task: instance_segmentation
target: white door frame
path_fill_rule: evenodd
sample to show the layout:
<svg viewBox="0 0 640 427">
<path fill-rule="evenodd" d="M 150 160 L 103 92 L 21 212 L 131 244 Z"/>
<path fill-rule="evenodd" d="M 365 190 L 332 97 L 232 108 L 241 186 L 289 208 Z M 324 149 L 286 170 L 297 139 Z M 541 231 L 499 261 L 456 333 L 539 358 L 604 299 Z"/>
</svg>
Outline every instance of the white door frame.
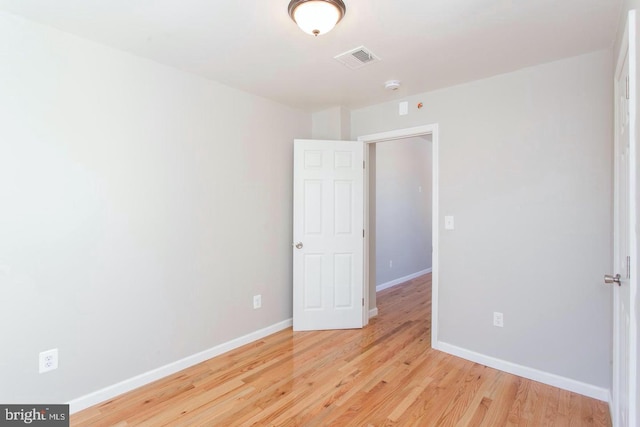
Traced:
<svg viewBox="0 0 640 427">
<path fill-rule="evenodd" d="M 368 161 L 370 144 L 407 138 L 428 135 L 432 135 L 432 318 L 431 337 L 432 347 L 435 347 L 438 340 L 438 302 L 439 252 L 438 248 L 439 224 L 438 167 L 439 163 L 438 138 L 438 124 L 427 125 L 401 129 L 358 137 L 358 141 L 364 142 L 365 160 Z M 370 199 L 369 194 L 369 168 L 368 165 L 365 169 L 364 208 L 365 245 L 364 262 L 364 286 L 363 293 L 365 300 L 365 306 L 363 324 L 368 324 L 369 316 L 369 293 L 371 286 L 369 282 L 369 269 L 372 255 L 369 250 L 370 223 L 369 208 Z"/>
<path fill-rule="evenodd" d="M 636 170 L 635 165 L 637 161 L 636 147 L 637 143 L 636 116 L 637 107 L 636 102 L 637 51 L 636 40 L 636 10 L 631 10 L 628 14 L 625 30 L 618 55 L 614 77 L 614 95 L 615 129 L 614 154 L 615 161 L 614 170 L 614 187 L 617 191 L 617 170 L 619 138 L 618 126 L 619 112 L 618 92 L 616 82 L 628 54 L 629 80 L 629 133 L 632 139 L 629 149 L 629 214 L 630 238 L 629 245 L 630 267 L 630 325 L 628 341 L 629 345 L 629 388 L 628 392 L 629 426 L 637 426 L 638 419 L 637 406 L 637 368 L 638 358 L 637 349 L 638 341 L 637 314 L 638 296 L 637 241 Z M 619 425 L 619 402 L 617 398 L 619 371 L 618 361 L 620 356 L 620 350 L 617 334 L 619 318 L 619 306 L 616 295 L 617 289 L 614 288 L 613 320 L 614 324 L 613 360 L 614 360 L 612 375 L 613 376 L 611 408 L 612 421 L 614 426 Z M 614 234 L 619 229 L 617 207 L 614 206 Z M 618 256 L 618 245 L 614 243 L 614 263 Z"/>
</svg>

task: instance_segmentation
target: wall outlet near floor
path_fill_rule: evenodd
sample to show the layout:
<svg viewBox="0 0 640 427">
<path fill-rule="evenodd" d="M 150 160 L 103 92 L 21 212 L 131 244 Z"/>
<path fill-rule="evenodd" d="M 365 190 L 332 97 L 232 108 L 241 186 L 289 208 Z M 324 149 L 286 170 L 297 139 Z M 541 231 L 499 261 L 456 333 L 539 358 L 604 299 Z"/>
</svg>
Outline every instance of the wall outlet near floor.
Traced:
<svg viewBox="0 0 640 427">
<path fill-rule="evenodd" d="M 497 327 L 503 327 L 504 325 L 503 313 L 499 312 L 494 312 L 493 315 L 493 325 Z"/>
<path fill-rule="evenodd" d="M 54 370 L 58 368 L 58 349 L 53 349 L 44 351 L 39 354 L 39 373 L 43 373 Z"/>
<path fill-rule="evenodd" d="M 389 268 L 393 268 L 393 262 L 391 259 L 389 262 Z"/>
<path fill-rule="evenodd" d="M 255 295 L 253 298 L 253 307 L 254 309 L 258 309 L 262 307 L 261 295 Z"/>
</svg>

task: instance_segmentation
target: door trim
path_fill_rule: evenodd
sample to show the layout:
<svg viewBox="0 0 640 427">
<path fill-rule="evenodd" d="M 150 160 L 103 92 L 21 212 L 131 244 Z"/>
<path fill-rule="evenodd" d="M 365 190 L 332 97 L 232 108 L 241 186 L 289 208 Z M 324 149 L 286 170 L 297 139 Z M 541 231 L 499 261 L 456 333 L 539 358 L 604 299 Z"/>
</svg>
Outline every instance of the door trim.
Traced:
<svg viewBox="0 0 640 427">
<path fill-rule="evenodd" d="M 368 162 L 370 144 L 407 138 L 428 135 L 432 135 L 432 310 L 431 333 L 431 343 L 434 348 L 438 340 L 438 305 L 439 249 L 439 192 L 439 176 L 438 123 L 367 135 L 358 137 L 358 141 L 364 142 L 365 158 Z M 369 242 L 370 231 L 369 226 L 370 222 L 369 211 L 369 169 L 365 164 L 364 213 L 365 243 L 364 262 L 364 286 L 363 293 L 365 300 L 365 307 L 369 308 L 369 291 L 371 287 L 369 280 L 370 257 Z M 363 325 L 368 324 L 369 316 L 369 310 L 365 308 L 364 313 Z"/>
</svg>

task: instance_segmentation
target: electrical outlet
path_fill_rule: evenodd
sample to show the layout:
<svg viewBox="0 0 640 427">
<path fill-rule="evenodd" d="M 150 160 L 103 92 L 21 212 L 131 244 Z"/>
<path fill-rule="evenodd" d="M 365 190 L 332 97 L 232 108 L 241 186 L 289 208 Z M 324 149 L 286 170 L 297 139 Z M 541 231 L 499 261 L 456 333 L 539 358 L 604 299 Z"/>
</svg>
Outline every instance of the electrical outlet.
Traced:
<svg viewBox="0 0 640 427">
<path fill-rule="evenodd" d="M 52 349 L 39 353 L 39 373 L 43 373 L 54 370 L 58 368 L 58 349 Z"/>
<path fill-rule="evenodd" d="M 393 262 L 391 259 L 389 262 L 389 268 L 393 268 Z"/>
<path fill-rule="evenodd" d="M 261 295 L 255 295 L 253 298 L 253 307 L 254 309 L 258 309 L 261 308 L 262 304 L 261 299 Z"/>
<path fill-rule="evenodd" d="M 497 327 L 503 327 L 504 325 L 503 313 L 499 312 L 494 312 L 493 315 L 493 325 Z"/>
</svg>

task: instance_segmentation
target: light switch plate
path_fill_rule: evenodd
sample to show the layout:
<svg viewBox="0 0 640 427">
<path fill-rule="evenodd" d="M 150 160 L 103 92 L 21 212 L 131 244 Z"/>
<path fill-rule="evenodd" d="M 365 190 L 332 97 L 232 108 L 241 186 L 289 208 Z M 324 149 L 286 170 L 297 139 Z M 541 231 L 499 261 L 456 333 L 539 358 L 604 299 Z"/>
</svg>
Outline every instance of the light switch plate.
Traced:
<svg viewBox="0 0 640 427">
<path fill-rule="evenodd" d="M 407 115 L 408 113 L 408 102 L 406 101 L 404 102 L 400 102 L 399 105 L 399 115 Z"/>
<path fill-rule="evenodd" d="M 452 216 L 445 216 L 445 229 L 448 230 L 453 230 L 454 228 L 454 217 Z"/>
</svg>

